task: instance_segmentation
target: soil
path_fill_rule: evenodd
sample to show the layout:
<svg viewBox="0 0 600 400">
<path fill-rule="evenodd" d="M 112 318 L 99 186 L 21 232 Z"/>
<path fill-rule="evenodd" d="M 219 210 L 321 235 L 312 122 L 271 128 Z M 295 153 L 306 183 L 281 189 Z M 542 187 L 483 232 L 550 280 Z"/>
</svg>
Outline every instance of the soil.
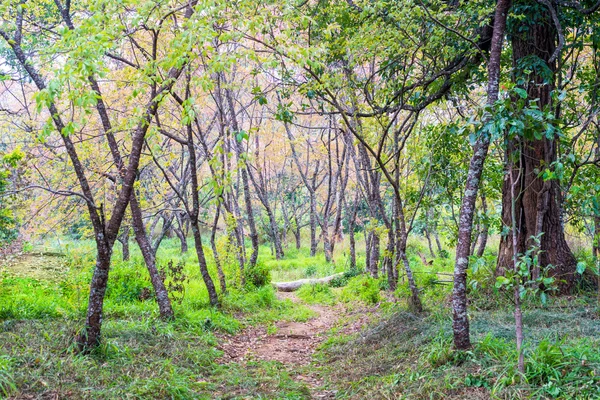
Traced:
<svg viewBox="0 0 600 400">
<path fill-rule="evenodd" d="M 316 313 L 316 317 L 306 322 L 290 322 L 280 321 L 275 324 L 276 329 L 275 333 L 269 334 L 264 326 L 249 327 L 237 335 L 223 335 L 220 349 L 225 353 L 220 362 L 226 363 L 231 362 L 244 363 L 258 360 L 280 362 L 296 380 L 304 382 L 310 390 L 312 399 L 326 399 L 335 398 L 335 391 L 321 389 L 324 383 L 317 371 L 303 374 L 298 371 L 309 371 L 300 367 L 310 365 L 313 360 L 313 355 L 317 348 L 326 338 L 328 332 L 335 327 L 339 327 L 341 332 L 348 334 L 360 331 L 368 322 L 369 310 L 356 310 L 351 312 L 342 305 L 333 306 L 315 305 L 306 305 Z M 278 299 L 288 299 L 294 302 L 300 302 L 294 293 L 277 292 Z M 342 317 L 348 317 L 353 322 L 348 322 L 346 318 L 342 322 Z"/>
</svg>

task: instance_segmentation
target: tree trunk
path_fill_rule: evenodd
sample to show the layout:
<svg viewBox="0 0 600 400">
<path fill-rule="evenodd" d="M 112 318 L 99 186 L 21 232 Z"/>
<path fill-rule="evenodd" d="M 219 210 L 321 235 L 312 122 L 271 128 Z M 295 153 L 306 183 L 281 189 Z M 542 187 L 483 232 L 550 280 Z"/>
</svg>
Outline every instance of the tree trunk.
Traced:
<svg viewBox="0 0 600 400">
<path fill-rule="evenodd" d="M 436 244 L 438 251 L 438 253 L 442 253 L 443 249 L 443 247 L 442 247 L 438 232 L 437 231 L 437 227 L 436 227 L 433 233 L 433 234 Z"/>
<path fill-rule="evenodd" d="M 350 269 L 352 270 L 356 269 L 356 253 L 355 230 L 357 213 L 358 209 L 359 193 L 359 187 L 356 190 L 352 207 L 349 207 L 347 202 L 344 200 L 345 206 L 345 211 L 348 221 L 349 250 L 350 252 Z"/>
<path fill-rule="evenodd" d="M 429 230 L 425 229 L 424 232 L 424 234 L 428 243 L 428 247 L 430 252 L 430 256 L 433 258 L 436 258 L 435 253 L 433 249 L 431 237 L 431 235 L 429 232 Z"/>
<path fill-rule="evenodd" d="M 316 199 L 315 197 L 311 192 L 310 199 L 310 256 L 313 257 L 316 255 L 317 249 L 317 218 Z"/>
<path fill-rule="evenodd" d="M 219 218 L 220 216 L 221 204 L 218 204 L 216 209 L 215 216 L 212 227 L 211 232 L 210 242 L 213 255 L 218 274 L 221 289 L 221 293 L 227 293 L 227 288 L 226 281 L 219 256 L 216 244 L 216 234 Z"/>
<path fill-rule="evenodd" d="M 295 225 L 293 229 L 292 229 L 295 239 L 295 245 L 297 250 L 299 250 L 301 247 L 301 233 L 300 224 L 297 218 L 295 218 Z"/>
<path fill-rule="evenodd" d="M 277 222 L 273 213 L 269 205 L 269 208 L 265 208 L 269 219 L 271 235 L 273 240 L 273 244 L 275 249 L 275 255 L 277 260 L 284 258 L 284 253 L 282 245 L 281 238 L 278 231 Z"/>
<path fill-rule="evenodd" d="M 456 254 L 452 300 L 454 345 L 456 349 L 463 350 L 471 347 L 469 322 L 467 308 L 467 270 L 476 201 L 485 160 L 489 149 L 490 139 L 488 135 L 482 134 L 476 141 L 470 162 L 465 189 L 460 211 L 458 239 Z M 510 7 L 510 0 L 498 0 L 495 11 L 493 31 L 488 69 L 487 104 L 491 106 L 498 100 L 501 56 L 508 11 Z"/>
<path fill-rule="evenodd" d="M 199 226 L 197 220 L 192 220 L 191 224 L 195 247 L 198 258 L 200 270 L 201 275 L 206 286 L 208 292 L 210 304 L 213 306 L 215 306 L 219 304 L 218 296 L 212 279 L 208 271 L 207 264 L 203 248 L 201 236 Z"/>
<path fill-rule="evenodd" d="M 97 346 L 101 340 L 101 332 L 103 313 L 103 303 L 106 292 L 110 266 L 111 251 L 105 244 L 96 240 L 97 250 L 96 263 L 90 287 L 90 291 L 85 327 L 76 339 L 80 351 L 87 351 Z"/>
<path fill-rule="evenodd" d="M 135 235 L 136 242 L 137 242 L 144 259 L 156 296 L 160 312 L 161 318 L 166 319 L 172 319 L 174 315 L 172 307 L 167 290 L 156 266 L 156 262 L 155 253 L 148 238 L 137 199 L 136 193 L 132 192 L 130 202 L 130 206 L 132 217 L 132 224 Z"/>
<path fill-rule="evenodd" d="M 379 235 L 374 232 L 371 233 L 370 248 L 370 255 L 369 264 L 371 276 L 374 278 L 378 278 L 378 273 L 380 250 L 380 239 Z"/>
<path fill-rule="evenodd" d="M 242 181 L 247 220 L 250 231 L 250 235 L 252 246 L 252 252 L 250 256 L 250 265 L 254 267 L 257 263 L 259 247 L 259 239 L 253 212 L 250 188 L 248 175 L 247 164 L 244 160 L 242 168 L 240 168 Z M 237 121 L 237 117 L 233 100 L 233 95 L 230 89 L 226 89 L 225 92 L 231 119 L 230 119 L 234 133 L 236 134 L 240 132 L 240 128 Z M 234 137 L 235 145 L 234 146 L 238 162 L 242 162 L 244 150 L 241 141 Z"/>
<path fill-rule="evenodd" d="M 395 232 L 392 228 L 388 232 L 388 242 L 384 262 L 387 278 L 389 289 L 392 293 L 395 291 L 397 286 L 397 282 L 395 278 L 394 267 L 394 255 L 396 247 L 396 241 Z"/>
<path fill-rule="evenodd" d="M 182 254 L 183 254 L 187 253 L 188 249 L 187 239 L 183 231 L 180 227 L 179 227 L 174 230 L 180 242 L 180 250 Z"/>
<path fill-rule="evenodd" d="M 487 205 L 486 198 L 485 194 L 482 194 L 481 197 L 483 216 L 483 220 L 481 224 L 482 227 L 479 239 L 479 246 L 476 255 L 478 257 L 482 257 L 484 253 L 486 247 L 489 234 L 489 225 L 487 213 Z"/>
<path fill-rule="evenodd" d="M 129 230 L 130 230 L 129 226 L 122 228 L 122 232 L 120 236 L 119 234 L 118 241 L 121 243 L 122 247 L 122 260 L 127 262 L 130 258 L 129 236 Z"/>
<path fill-rule="evenodd" d="M 548 139 L 545 135 L 541 140 L 524 140 L 520 147 L 514 140 L 509 143 L 506 164 L 514 162 L 518 177 L 516 198 L 517 238 L 517 253 L 524 253 L 528 247 L 532 245 L 531 237 L 542 234 L 540 244 L 541 252 L 539 260 L 541 266 L 553 265 L 548 274 L 557 279 L 560 294 L 567 294 L 573 290 L 575 283 L 576 261 L 565 239 L 561 215 L 561 193 L 558 180 L 544 182 L 541 172 L 557 160 L 557 142 L 555 138 Z M 519 65 L 534 57 L 544 60 L 553 76 L 556 64 L 550 60 L 555 50 L 556 31 L 549 12 L 545 7 L 535 7 L 535 14 L 529 15 L 514 27 L 516 33 L 512 35 L 513 63 L 518 75 Z M 534 71 L 528 77 L 528 82 L 523 86 L 527 89 L 528 100 L 536 100 L 540 109 L 545 110 L 551 106 L 551 94 L 554 84 L 539 71 Z M 501 274 L 512 265 L 513 243 L 509 237 L 503 237 L 500 244 L 497 268 L 497 273 Z M 511 216 L 511 203 L 509 183 L 505 180 L 503 187 L 502 210 L 503 225 L 510 226 Z"/>
</svg>

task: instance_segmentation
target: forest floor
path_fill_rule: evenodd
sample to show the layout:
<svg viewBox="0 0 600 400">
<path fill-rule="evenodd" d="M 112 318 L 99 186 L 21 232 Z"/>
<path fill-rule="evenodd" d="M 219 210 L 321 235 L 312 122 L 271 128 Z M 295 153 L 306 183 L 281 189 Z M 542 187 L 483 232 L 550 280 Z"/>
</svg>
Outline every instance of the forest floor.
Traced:
<svg viewBox="0 0 600 400">
<path fill-rule="evenodd" d="M 473 349 L 465 353 L 452 350 L 452 322 L 449 303 L 450 286 L 437 284 L 438 275 L 424 274 L 431 271 L 446 273 L 451 270 L 451 258 L 436 259 L 433 266 L 420 266 L 419 252 L 411 253 L 427 311 L 419 315 L 409 312 L 406 305 L 407 287 L 402 285 L 394 294 L 385 290 L 385 281 L 361 274 L 345 278 L 339 285 L 304 286 L 294 293 L 275 292 L 271 286 L 237 288 L 232 283 L 219 308 L 209 307 L 193 253 L 181 255 L 177 243 L 168 240 L 159 254 L 159 265 L 167 265 L 173 260 L 184 265 L 185 293 L 174 297 L 175 321 L 160 321 L 154 299 L 141 295 L 151 288 L 140 254 L 134 252 L 130 261 L 115 260 L 106 297 L 103 342 L 91 355 L 82 356 L 73 351 L 73 338 L 82 327 L 93 262 L 93 242 L 76 242 L 60 255 L 53 248 L 12 255 L 0 263 L 0 398 L 21 399 L 225 399 L 230 400 L 263 399 L 299 400 L 320 399 L 360 400 L 365 399 L 512 399 L 541 398 L 600 399 L 600 314 L 595 293 L 549 299 L 548 305 L 529 300 L 524 310 L 526 374 L 517 372 L 512 304 L 493 289 L 493 284 L 483 279 L 481 288 L 470 292 L 470 315 Z M 273 276 L 280 281 L 326 276 L 345 270 L 344 260 L 333 266 L 320 258 L 307 256 L 308 249 L 288 254 L 285 260 L 269 260 L 268 247 L 263 255 Z"/>
<path fill-rule="evenodd" d="M 305 322 L 279 321 L 270 326 L 252 326 L 235 335 L 220 335 L 222 342 L 219 348 L 224 354 L 220 361 L 224 363 L 233 362 L 243 364 L 248 361 L 274 361 L 282 364 L 293 379 L 308 386 L 312 399 L 332 399 L 336 397 L 336 391 L 324 387 L 324 380 L 320 373 L 319 360 L 315 360 L 314 355 L 321 344 L 328 338 L 328 334 L 334 329 L 336 333 L 353 334 L 363 329 L 376 314 L 375 310 L 353 309 L 344 304 L 339 303 L 331 306 L 320 304 L 306 305 L 315 313 L 315 317 Z M 302 303 L 295 293 L 283 292 L 277 292 L 277 298 L 282 301 L 289 300 L 296 304 Z"/>
</svg>

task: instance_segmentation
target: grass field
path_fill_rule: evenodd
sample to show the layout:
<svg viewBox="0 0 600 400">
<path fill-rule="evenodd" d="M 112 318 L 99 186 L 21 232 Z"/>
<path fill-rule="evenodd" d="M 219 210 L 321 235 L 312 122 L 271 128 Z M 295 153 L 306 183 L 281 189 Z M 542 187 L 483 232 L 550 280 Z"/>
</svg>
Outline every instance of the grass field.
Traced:
<svg viewBox="0 0 600 400">
<path fill-rule="evenodd" d="M 516 356 L 511 308 L 506 298 L 496 291 L 485 269 L 493 264 L 493 252 L 480 261 L 479 272 L 473 276 L 471 320 L 475 345 L 471 352 L 452 351 L 451 315 L 448 306 L 450 289 L 448 273 L 452 270 L 452 253 L 431 260 L 423 244 L 414 240 L 409 247 L 409 258 L 420 285 L 427 311 L 422 315 L 409 314 L 405 303 L 409 290 L 403 282 L 394 295 L 386 291 L 386 281 L 352 273 L 332 285 L 305 286 L 296 293 L 297 300 L 279 299 L 271 287 L 240 287 L 236 260 L 224 260 L 230 288 L 219 309 L 210 307 L 193 252 L 181 254 L 177 242 L 165 240 L 157 256 L 158 264 L 183 263 L 185 292 L 174 294 L 175 321 L 161 322 L 141 256 L 133 247 L 130 261 L 120 261 L 119 250 L 114 256 L 106 302 L 102 344 L 90 357 L 75 354 L 72 339 L 83 325 L 94 254 L 92 241 L 38 243 L 25 255 L 3 262 L 0 272 L 0 398 L 71 398 L 110 399 L 114 398 L 237 399 L 308 399 L 324 393 L 339 399 L 392 398 L 600 398 L 600 319 L 594 298 L 585 295 L 551 300 L 547 306 L 533 302 L 525 307 L 526 375 L 516 373 Z M 274 335 L 284 321 L 310 324 L 316 315 L 314 305 L 330 308 L 339 320 L 324 335 L 310 365 L 297 365 L 262 359 L 223 362 L 223 336 L 235 337 L 249 327 L 264 327 L 267 335 Z M 285 260 L 275 260 L 267 247 L 261 247 L 260 260 L 275 282 L 347 272 L 346 248 L 337 246 L 334 264 L 326 263 L 322 254 L 309 258 L 308 249 L 287 249 Z M 211 274 L 217 276 L 211 259 Z"/>
</svg>

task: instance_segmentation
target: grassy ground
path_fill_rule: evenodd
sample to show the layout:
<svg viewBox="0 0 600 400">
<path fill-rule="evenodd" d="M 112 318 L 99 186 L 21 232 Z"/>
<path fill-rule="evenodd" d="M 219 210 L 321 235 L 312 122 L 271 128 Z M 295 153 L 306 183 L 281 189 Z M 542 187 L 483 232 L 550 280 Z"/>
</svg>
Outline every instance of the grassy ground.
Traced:
<svg viewBox="0 0 600 400">
<path fill-rule="evenodd" d="M 177 241 L 164 241 L 157 259 L 160 266 L 183 264 L 184 292 L 174 294 L 176 321 L 160 322 L 140 253 L 133 249 L 131 261 L 121 262 L 118 250 L 114 257 L 106 300 L 103 345 L 91 356 L 79 356 L 72 351 L 72 339 L 83 324 L 93 263 L 93 244 L 88 241 L 48 243 L 33 248 L 27 256 L 0 266 L 0 398 L 69 398 L 284 399 L 309 399 L 313 388 L 298 376 L 319 376 L 319 385 L 340 399 L 461 398 L 600 398 L 600 319 L 594 300 L 583 295 L 568 299 L 557 299 L 544 306 L 534 302 L 525 306 L 527 372 L 523 377 L 515 371 L 516 357 L 511 305 L 494 289 L 488 271 L 495 257 L 490 252 L 480 262 L 471 282 L 471 323 L 475 346 L 470 352 L 453 352 L 451 346 L 450 286 L 445 282 L 452 267 L 452 251 L 432 259 L 422 242 L 411 240 L 408 253 L 428 311 L 422 315 L 409 314 L 405 302 L 409 291 L 403 279 L 395 295 L 389 293 L 385 279 L 373 279 L 352 271 L 328 286 L 303 287 L 297 294 L 301 303 L 277 299 L 271 287 L 239 288 L 239 274 L 234 258 L 224 260 L 230 288 L 219 309 L 210 308 L 193 251 L 181 255 Z M 236 334 L 249 325 L 273 326 L 276 321 L 307 321 L 315 315 L 307 305 L 316 304 L 335 307 L 342 301 L 349 312 L 340 317 L 340 324 L 353 329 L 333 328 L 310 366 L 296 366 L 258 360 L 242 363 L 222 361 L 221 335 Z M 337 246 L 334 265 L 326 263 L 322 253 L 310 258 L 307 249 L 287 249 L 285 260 L 275 260 L 267 247 L 261 247 L 260 261 L 277 282 L 347 272 L 346 248 Z M 228 254 L 225 242 L 219 242 L 223 254 Z M 359 328 L 367 319 L 372 324 L 366 329 Z M 211 273 L 217 275 L 209 258 Z"/>
</svg>

